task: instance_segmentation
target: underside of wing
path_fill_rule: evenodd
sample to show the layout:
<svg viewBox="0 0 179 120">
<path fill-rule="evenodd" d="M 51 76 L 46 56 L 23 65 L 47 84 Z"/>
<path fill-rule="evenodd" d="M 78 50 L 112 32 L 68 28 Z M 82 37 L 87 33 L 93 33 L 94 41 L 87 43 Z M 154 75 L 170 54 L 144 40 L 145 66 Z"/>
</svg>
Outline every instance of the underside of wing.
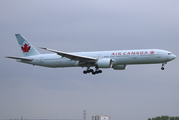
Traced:
<svg viewBox="0 0 179 120">
<path fill-rule="evenodd" d="M 83 63 L 90 62 L 88 63 L 92 62 L 96 62 L 98 59 L 97 58 L 84 56 L 73 54 L 60 51 L 58 51 L 46 48 L 42 47 L 39 48 L 44 49 L 48 51 L 50 51 L 56 53 L 61 56 L 64 57 L 68 58 L 72 60 L 76 60 L 75 61 L 77 60 L 82 63 L 85 62 Z"/>
<path fill-rule="evenodd" d="M 34 59 L 20 57 L 12 57 L 8 56 L 5 58 L 9 58 L 19 60 L 32 61 Z"/>
</svg>

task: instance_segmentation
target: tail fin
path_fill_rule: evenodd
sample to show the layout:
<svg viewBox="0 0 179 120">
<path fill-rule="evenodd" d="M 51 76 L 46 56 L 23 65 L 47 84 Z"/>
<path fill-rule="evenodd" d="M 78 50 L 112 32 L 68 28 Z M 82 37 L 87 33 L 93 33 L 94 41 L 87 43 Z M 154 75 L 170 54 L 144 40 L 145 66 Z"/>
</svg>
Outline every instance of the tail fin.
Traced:
<svg viewBox="0 0 179 120">
<path fill-rule="evenodd" d="M 22 34 L 15 34 L 15 35 L 20 46 L 22 51 L 22 53 L 24 57 L 36 55 L 40 54 L 26 39 L 22 36 L 20 35 Z"/>
</svg>

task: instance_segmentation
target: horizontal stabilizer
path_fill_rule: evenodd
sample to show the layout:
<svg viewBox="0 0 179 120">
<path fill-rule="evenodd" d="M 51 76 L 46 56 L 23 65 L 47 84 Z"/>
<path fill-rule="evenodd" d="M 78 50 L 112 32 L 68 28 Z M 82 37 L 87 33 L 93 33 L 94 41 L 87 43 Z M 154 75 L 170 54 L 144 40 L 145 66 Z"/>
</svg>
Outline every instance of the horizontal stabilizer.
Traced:
<svg viewBox="0 0 179 120">
<path fill-rule="evenodd" d="M 33 59 L 28 58 L 16 57 L 11 57 L 7 56 L 6 58 L 16 59 L 17 60 L 21 60 L 32 61 Z"/>
</svg>

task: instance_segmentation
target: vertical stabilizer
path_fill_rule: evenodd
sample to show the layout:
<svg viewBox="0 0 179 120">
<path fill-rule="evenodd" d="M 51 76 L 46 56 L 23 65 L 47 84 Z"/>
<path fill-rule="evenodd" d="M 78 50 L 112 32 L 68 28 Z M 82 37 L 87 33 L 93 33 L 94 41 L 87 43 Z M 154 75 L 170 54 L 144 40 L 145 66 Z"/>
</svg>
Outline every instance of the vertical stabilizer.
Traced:
<svg viewBox="0 0 179 120">
<path fill-rule="evenodd" d="M 21 49 L 22 53 L 24 57 L 36 55 L 40 54 L 26 39 L 20 34 L 15 34 L 16 37 Z"/>
</svg>

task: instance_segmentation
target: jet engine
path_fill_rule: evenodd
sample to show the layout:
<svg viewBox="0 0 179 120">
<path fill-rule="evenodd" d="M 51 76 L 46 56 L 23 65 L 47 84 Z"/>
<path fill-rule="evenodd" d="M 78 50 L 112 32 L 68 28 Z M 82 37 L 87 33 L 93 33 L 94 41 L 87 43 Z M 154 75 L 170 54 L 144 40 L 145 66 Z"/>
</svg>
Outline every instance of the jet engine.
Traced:
<svg viewBox="0 0 179 120">
<path fill-rule="evenodd" d="M 96 65 L 100 68 L 111 68 L 112 66 L 112 59 L 108 58 L 102 58 L 104 59 L 99 59 L 96 64 L 98 64 Z"/>
<path fill-rule="evenodd" d="M 116 70 L 125 70 L 126 66 L 127 65 L 113 65 L 113 69 Z"/>
</svg>

